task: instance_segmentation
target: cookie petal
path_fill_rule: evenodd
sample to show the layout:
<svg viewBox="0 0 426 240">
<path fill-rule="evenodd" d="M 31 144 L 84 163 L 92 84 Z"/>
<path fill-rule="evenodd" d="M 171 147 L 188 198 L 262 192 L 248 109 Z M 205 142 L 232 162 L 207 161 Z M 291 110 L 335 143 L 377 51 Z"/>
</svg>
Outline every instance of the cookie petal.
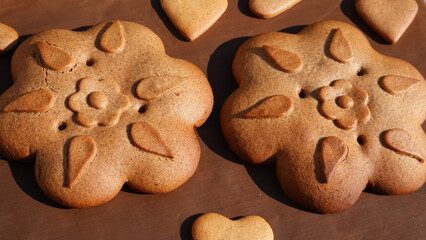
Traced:
<svg viewBox="0 0 426 240">
<path fill-rule="evenodd" d="M 4 107 L 3 110 L 5 112 L 46 112 L 54 106 L 56 100 L 56 96 L 51 90 L 47 89 L 40 89 L 42 90 L 37 90 L 26 93 Z"/>
<path fill-rule="evenodd" d="M 115 53 L 119 52 L 124 49 L 125 45 L 125 40 L 123 27 L 121 23 L 118 20 L 111 23 L 102 35 L 101 39 L 100 40 L 100 46 L 103 51 L 110 53 Z"/>
<path fill-rule="evenodd" d="M 393 95 L 399 95 L 404 93 L 413 87 L 419 84 L 421 80 L 419 80 L 412 78 L 402 76 L 390 75 L 386 75 L 382 80 L 382 82 L 381 87 L 387 92 Z"/>
<path fill-rule="evenodd" d="M 167 146 L 156 129 L 150 124 L 146 122 L 138 122 L 133 124 L 130 135 L 135 145 L 142 150 L 169 158 L 173 158 L 173 155 L 171 151 Z"/>
<path fill-rule="evenodd" d="M 338 137 L 332 136 L 333 137 L 328 137 L 323 140 L 321 144 L 321 153 L 322 165 L 325 178 L 327 183 L 331 180 L 335 167 L 347 157 L 348 153 L 348 148 L 346 144 Z"/>
<path fill-rule="evenodd" d="M 356 118 L 352 116 L 348 116 L 340 118 L 339 118 L 336 120 L 337 126 L 345 130 L 348 130 L 353 128 L 357 125 L 357 121 L 358 122 Z"/>
<path fill-rule="evenodd" d="M 293 105 L 292 101 L 288 96 L 282 95 L 275 95 L 262 100 L 256 104 L 254 108 L 253 108 L 244 115 L 244 117 L 249 118 L 274 118 L 283 117 L 289 115 L 293 109 Z"/>
<path fill-rule="evenodd" d="M 337 61 L 341 63 L 347 63 L 353 59 L 354 54 L 352 48 L 350 44 L 344 35 L 341 29 L 336 29 L 338 30 L 335 30 L 329 46 L 329 53 L 332 58 Z"/>
<path fill-rule="evenodd" d="M 298 55 L 294 53 L 278 48 L 266 45 L 264 45 L 263 48 L 265 51 L 268 57 L 274 61 L 274 63 L 278 65 L 283 71 L 287 72 L 292 73 L 300 71 L 303 67 L 303 62 L 302 58 Z"/>
<path fill-rule="evenodd" d="M 182 77 L 151 77 L 142 80 L 138 85 L 136 89 L 136 95 L 141 99 L 149 100 L 160 97 L 164 94 L 182 85 L 186 82 L 186 79 Z"/>
<path fill-rule="evenodd" d="M 420 148 L 418 146 L 410 134 L 406 130 L 402 129 L 392 129 L 385 132 L 384 136 L 384 140 L 386 147 L 396 152 L 396 153 L 404 155 L 418 160 L 419 162 L 424 163 L 425 159 Z"/>
<path fill-rule="evenodd" d="M 38 50 L 38 53 L 44 66 L 52 70 L 57 71 L 65 71 L 71 68 L 73 63 L 73 59 L 70 55 L 59 48 L 45 42 L 37 42 L 35 44 Z"/>
<path fill-rule="evenodd" d="M 72 139 L 69 146 L 68 151 L 67 171 L 68 181 L 67 185 L 71 188 L 78 180 L 81 176 L 85 168 L 92 162 L 96 155 L 97 151 L 97 146 L 95 141 L 92 137 L 83 135 L 81 136 L 77 136 Z"/>
</svg>

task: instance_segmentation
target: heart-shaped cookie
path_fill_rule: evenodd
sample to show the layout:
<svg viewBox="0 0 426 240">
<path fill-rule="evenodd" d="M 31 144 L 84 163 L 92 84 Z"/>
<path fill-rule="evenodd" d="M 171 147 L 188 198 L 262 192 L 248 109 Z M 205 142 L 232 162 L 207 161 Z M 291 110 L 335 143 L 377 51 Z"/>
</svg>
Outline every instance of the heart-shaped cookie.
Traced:
<svg viewBox="0 0 426 240">
<path fill-rule="evenodd" d="M 356 0 L 356 9 L 359 15 L 379 34 L 387 41 L 392 44 L 397 42 L 412 22 L 418 10 L 418 6 L 416 0 L 373 0 Z"/>
<path fill-rule="evenodd" d="M 237 220 L 231 220 L 223 216 L 216 213 L 207 213 L 197 218 L 193 224 L 192 229 L 192 236 L 194 240 L 215 240 L 219 239 L 226 240 L 226 239 L 233 240 L 270 240 L 274 239 L 272 228 L 270 226 L 264 219 L 258 216 L 247 216 Z"/>
<path fill-rule="evenodd" d="M 225 11 L 228 4 L 227 0 L 196 0 L 198 1 L 190 0 L 161 0 L 161 6 L 177 29 L 179 30 L 184 37 L 190 41 L 192 41 L 196 39 L 209 29 L 222 15 Z"/>
<path fill-rule="evenodd" d="M 0 23 L 0 53 L 3 52 L 10 50 L 16 43 L 19 36 L 15 29 L 12 28 L 4 24 Z"/>
<path fill-rule="evenodd" d="M 250 0 L 249 2 L 249 6 L 252 13 L 259 17 L 264 18 L 271 18 L 276 16 L 280 14 L 300 2 L 302 0 Z"/>
</svg>

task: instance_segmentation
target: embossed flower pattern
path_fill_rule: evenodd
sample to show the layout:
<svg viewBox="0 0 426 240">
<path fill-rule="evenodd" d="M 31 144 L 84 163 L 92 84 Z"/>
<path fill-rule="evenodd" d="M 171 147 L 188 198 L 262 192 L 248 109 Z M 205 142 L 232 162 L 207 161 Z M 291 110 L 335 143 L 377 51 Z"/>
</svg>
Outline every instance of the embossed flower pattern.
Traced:
<svg viewBox="0 0 426 240">
<path fill-rule="evenodd" d="M 369 99 L 368 93 L 361 88 L 353 87 L 349 81 L 345 80 L 336 80 L 329 86 L 322 87 L 319 92 L 319 97 L 321 101 L 321 112 L 327 119 L 336 120 L 336 124 L 343 129 L 350 129 L 354 127 L 358 124 L 366 123 L 370 118 L 371 112 L 367 105 Z"/>
<path fill-rule="evenodd" d="M 118 121 L 122 112 L 128 108 L 130 104 L 128 97 L 122 94 L 121 94 L 119 85 L 113 81 L 115 80 L 109 79 L 97 80 L 93 78 L 83 78 L 79 84 L 79 90 L 69 97 L 68 103 L 71 110 L 77 113 L 77 120 L 82 126 L 91 127 L 98 125 L 107 126 L 115 125 Z"/>
</svg>

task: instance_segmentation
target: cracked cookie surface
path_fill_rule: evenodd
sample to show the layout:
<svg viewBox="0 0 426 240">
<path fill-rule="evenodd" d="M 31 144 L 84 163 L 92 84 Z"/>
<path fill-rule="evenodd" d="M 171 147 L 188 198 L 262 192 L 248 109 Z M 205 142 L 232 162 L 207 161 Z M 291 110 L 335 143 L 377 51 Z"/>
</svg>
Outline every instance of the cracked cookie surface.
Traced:
<svg viewBox="0 0 426 240">
<path fill-rule="evenodd" d="M 89 207 L 104 203 L 115 197 L 125 182 L 137 192 L 159 193 L 168 192 L 178 187 L 191 177 L 197 167 L 200 155 L 200 149 L 194 128 L 201 125 L 211 112 L 213 101 L 211 89 L 203 73 L 191 63 L 166 55 L 162 41 L 156 35 L 144 26 L 130 22 L 113 21 L 99 24 L 85 31 L 50 30 L 32 36 L 19 47 L 12 58 L 12 73 L 14 84 L 0 96 L 0 152 L 11 160 L 35 160 L 36 179 L 41 189 L 52 199 L 63 205 L 71 207 Z"/>
<path fill-rule="evenodd" d="M 320 212 L 328 213 L 341 211 L 353 205 L 367 186 L 377 192 L 387 194 L 400 194 L 415 191 L 424 184 L 426 176 L 425 156 L 426 152 L 426 137 L 421 125 L 426 118 L 426 84 L 422 75 L 410 64 L 402 60 L 384 56 L 372 49 L 364 35 L 357 29 L 345 23 L 334 21 L 323 21 L 307 27 L 298 34 L 276 33 L 266 33 L 252 38 L 242 45 L 236 54 L 233 64 L 233 72 L 239 87 L 225 102 L 221 112 L 221 126 L 230 148 L 242 159 L 255 164 L 266 163 L 275 163 L 279 181 L 285 194 L 299 204 Z"/>
</svg>

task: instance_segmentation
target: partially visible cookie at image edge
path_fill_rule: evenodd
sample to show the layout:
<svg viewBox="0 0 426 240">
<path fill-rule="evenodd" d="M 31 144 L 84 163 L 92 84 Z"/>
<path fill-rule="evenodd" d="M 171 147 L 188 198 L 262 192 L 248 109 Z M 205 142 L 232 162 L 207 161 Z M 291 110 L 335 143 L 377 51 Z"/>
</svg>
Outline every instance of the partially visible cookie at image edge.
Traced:
<svg viewBox="0 0 426 240">
<path fill-rule="evenodd" d="M 16 44 L 19 36 L 16 30 L 9 26 L 4 24 L 0 23 L 0 53 L 8 51 L 12 49 Z"/>
<path fill-rule="evenodd" d="M 302 0 L 249 0 L 249 7 L 252 13 L 261 18 L 271 18 L 276 16 L 280 14 L 289 9 L 301 1 Z"/>
<path fill-rule="evenodd" d="M 192 229 L 192 236 L 194 240 L 215 240 L 219 239 L 240 240 L 273 240 L 274 238 L 273 232 L 271 226 L 262 218 L 258 216 L 247 216 L 234 220 L 228 218 L 216 213 L 206 213 L 197 218 L 193 224 Z"/>
</svg>

